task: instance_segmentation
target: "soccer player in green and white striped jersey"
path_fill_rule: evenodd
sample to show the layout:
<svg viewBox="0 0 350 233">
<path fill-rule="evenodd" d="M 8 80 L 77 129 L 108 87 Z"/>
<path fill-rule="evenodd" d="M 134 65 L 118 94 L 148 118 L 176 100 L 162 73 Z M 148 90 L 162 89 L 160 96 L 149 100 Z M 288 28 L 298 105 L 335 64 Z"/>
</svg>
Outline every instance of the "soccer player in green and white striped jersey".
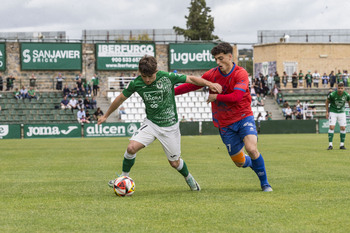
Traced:
<svg viewBox="0 0 350 233">
<path fill-rule="evenodd" d="M 337 90 L 330 93 L 328 95 L 326 102 L 326 116 L 329 120 L 329 132 L 328 130 L 329 145 L 328 150 L 332 150 L 333 148 L 333 143 L 334 129 L 337 121 L 338 121 L 340 128 L 340 149 L 346 149 L 344 145 L 346 133 L 346 120 L 345 107 L 345 103 L 348 102 L 350 108 L 350 95 L 345 91 L 344 90 L 344 82 L 343 84 L 342 82 L 338 84 Z"/>
<path fill-rule="evenodd" d="M 184 178 L 192 191 L 199 191 L 200 187 L 188 170 L 186 164 L 181 157 L 181 137 L 175 100 L 174 85 L 178 83 L 191 83 L 200 86 L 208 86 L 214 92 L 221 93 L 222 89 L 220 84 L 213 83 L 199 77 L 182 75 L 157 70 L 157 62 L 155 58 L 151 56 L 144 56 L 139 63 L 139 70 L 141 75 L 130 82 L 120 95 L 116 98 L 107 111 L 105 115 L 99 118 L 98 124 L 103 123 L 108 117 L 114 111 L 128 98 L 135 92 L 139 94 L 145 103 L 146 111 L 146 118 L 140 128 L 134 133 L 124 154 L 124 158 L 122 168 L 122 176 L 129 176 L 130 169 L 134 164 L 137 152 L 150 144 L 156 139 L 160 142 L 171 166 L 176 169 Z M 113 186 L 114 180 L 110 180 L 109 187 Z"/>
</svg>

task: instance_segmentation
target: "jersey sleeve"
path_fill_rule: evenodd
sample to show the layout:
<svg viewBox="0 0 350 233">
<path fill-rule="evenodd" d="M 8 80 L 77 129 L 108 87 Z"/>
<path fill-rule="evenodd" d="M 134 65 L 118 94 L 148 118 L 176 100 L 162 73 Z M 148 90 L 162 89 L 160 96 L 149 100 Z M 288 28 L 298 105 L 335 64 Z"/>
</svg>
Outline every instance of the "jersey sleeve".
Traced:
<svg viewBox="0 0 350 233">
<path fill-rule="evenodd" d="M 134 80 L 133 80 L 131 81 L 130 81 L 126 88 L 122 91 L 123 95 L 128 98 L 135 92 L 135 87 Z"/>
<path fill-rule="evenodd" d="M 235 78 L 236 84 L 234 86 L 233 90 L 236 91 L 236 90 L 243 91 L 244 93 L 248 90 L 249 84 L 248 73 L 245 71 L 240 71 L 240 72 Z"/>
<path fill-rule="evenodd" d="M 187 78 L 187 76 L 182 74 L 172 73 L 174 72 L 170 72 L 160 71 L 164 73 L 164 75 L 169 77 L 173 85 L 177 84 L 178 83 L 185 83 Z"/>
</svg>

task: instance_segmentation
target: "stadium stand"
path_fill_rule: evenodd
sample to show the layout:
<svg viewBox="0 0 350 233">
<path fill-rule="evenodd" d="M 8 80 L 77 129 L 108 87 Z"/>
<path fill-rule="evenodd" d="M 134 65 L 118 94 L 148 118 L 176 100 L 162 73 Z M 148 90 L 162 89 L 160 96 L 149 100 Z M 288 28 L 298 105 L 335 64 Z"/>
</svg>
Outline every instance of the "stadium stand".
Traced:
<svg viewBox="0 0 350 233">
<path fill-rule="evenodd" d="M 33 99 L 30 102 L 29 99 L 21 99 L 17 101 L 13 96 L 13 92 L 0 92 L 0 105 L 2 108 L 0 115 L 0 123 L 25 124 L 34 124 L 41 123 L 39 124 L 54 123 L 77 123 L 76 114 L 77 110 L 72 111 L 67 109 L 68 110 L 62 110 L 59 108 L 62 97 L 62 91 L 51 91 L 49 92 L 37 92 L 40 97 L 39 100 Z"/>
</svg>

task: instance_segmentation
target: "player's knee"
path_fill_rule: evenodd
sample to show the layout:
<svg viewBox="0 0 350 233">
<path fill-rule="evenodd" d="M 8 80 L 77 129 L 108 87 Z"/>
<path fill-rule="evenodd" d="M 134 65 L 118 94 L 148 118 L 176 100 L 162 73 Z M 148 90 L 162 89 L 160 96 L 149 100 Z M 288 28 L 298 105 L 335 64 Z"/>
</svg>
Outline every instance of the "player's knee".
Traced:
<svg viewBox="0 0 350 233">
<path fill-rule="evenodd" d="M 136 154 L 138 149 L 137 148 L 135 145 L 131 144 L 129 144 L 127 148 L 127 153 L 132 154 Z"/>
<path fill-rule="evenodd" d="M 259 153 L 257 147 L 255 146 L 246 146 L 245 148 L 249 156 L 253 159 L 257 159 L 259 157 Z"/>
<path fill-rule="evenodd" d="M 234 162 L 237 167 L 242 167 L 244 165 L 245 161 L 245 156 L 243 152 L 242 151 L 237 154 L 232 156 L 231 157 L 232 161 Z"/>
<path fill-rule="evenodd" d="M 180 160 L 174 161 L 170 161 L 169 159 L 169 163 L 173 168 L 177 169 L 178 168 L 180 164 Z"/>
</svg>

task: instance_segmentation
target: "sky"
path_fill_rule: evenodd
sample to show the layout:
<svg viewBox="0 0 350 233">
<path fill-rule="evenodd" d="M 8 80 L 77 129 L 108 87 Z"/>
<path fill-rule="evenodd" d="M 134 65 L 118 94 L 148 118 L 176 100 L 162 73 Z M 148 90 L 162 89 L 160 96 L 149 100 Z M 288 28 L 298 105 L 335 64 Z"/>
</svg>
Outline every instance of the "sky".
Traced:
<svg viewBox="0 0 350 233">
<path fill-rule="evenodd" d="M 190 0 L 0 0 L 0 32 L 29 32 L 52 31 L 65 31 L 69 39 L 81 39 L 82 30 L 152 29 L 171 29 L 175 25 L 186 29 L 186 21 L 185 16 L 189 14 Z M 308 29 L 350 29 L 350 1 L 342 0 L 327 1 L 323 0 L 236 0 L 206 0 L 207 5 L 211 10 L 211 15 L 214 19 L 215 29 L 214 33 L 223 41 L 234 43 L 257 43 L 257 30 L 285 30 Z"/>
</svg>

